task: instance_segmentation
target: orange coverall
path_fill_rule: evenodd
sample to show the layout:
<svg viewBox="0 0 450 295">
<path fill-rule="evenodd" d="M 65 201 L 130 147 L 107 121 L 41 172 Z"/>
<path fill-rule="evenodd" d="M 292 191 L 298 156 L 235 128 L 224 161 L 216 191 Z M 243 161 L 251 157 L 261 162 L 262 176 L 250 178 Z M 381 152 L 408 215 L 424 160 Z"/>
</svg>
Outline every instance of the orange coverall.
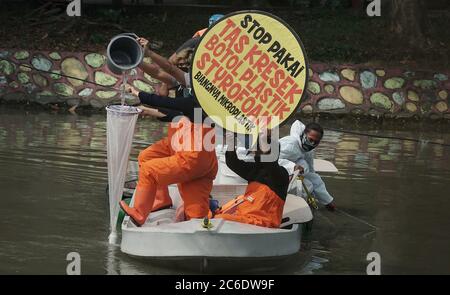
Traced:
<svg viewBox="0 0 450 295">
<path fill-rule="evenodd" d="M 289 175 L 285 168 L 279 166 L 278 161 L 266 162 L 261 162 L 259 156 L 255 156 L 255 162 L 248 162 L 238 159 L 235 151 L 226 151 L 226 163 L 229 168 L 237 174 L 249 182 L 244 195 L 238 197 L 224 205 L 220 210 L 216 212 L 215 218 L 223 218 L 229 220 L 261 226 L 268 227 L 278 228 L 281 224 L 283 209 L 287 193 L 289 182 Z"/>
<path fill-rule="evenodd" d="M 228 220 L 251 224 L 266 227 L 278 228 L 281 223 L 284 204 L 284 200 L 283 200 L 271 190 L 268 186 L 255 181 L 248 184 L 245 194 L 232 200 L 223 206 L 222 209 L 217 212 L 214 218 L 222 218 Z"/>
<path fill-rule="evenodd" d="M 205 150 L 202 143 L 204 136 L 209 132 L 214 132 L 213 128 L 208 128 L 200 124 L 191 123 L 188 118 L 182 117 L 179 122 L 170 124 L 178 125 L 169 127 L 168 136 L 152 145 L 140 153 L 138 160 L 140 165 L 138 183 L 136 189 L 133 208 L 128 207 L 121 203 L 122 207 L 138 225 L 144 224 L 150 212 L 169 205 L 171 201 L 168 191 L 167 186 L 174 183 L 178 184 L 179 191 L 184 203 L 186 219 L 207 217 L 209 213 L 209 197 L 218 168 L 215 150 L 209 151 Z M 190 142 L 183 142 L 183 136 L 187 136 Z M 199 138 L 194 138 L 196 133 Z"/>
</svg>

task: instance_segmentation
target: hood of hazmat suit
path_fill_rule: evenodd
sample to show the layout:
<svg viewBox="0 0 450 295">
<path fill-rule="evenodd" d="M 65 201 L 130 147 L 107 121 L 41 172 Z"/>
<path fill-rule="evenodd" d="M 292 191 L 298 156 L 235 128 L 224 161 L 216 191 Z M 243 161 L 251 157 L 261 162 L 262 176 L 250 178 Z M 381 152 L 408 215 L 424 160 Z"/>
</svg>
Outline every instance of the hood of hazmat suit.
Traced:
<svg viewBox="0 0 450 295">
<path fill-rule="evenodd" d="M 297 119 L 292 125 L 290 131 L 290 135 L 284 137 L 280 139 L 280 159 L 285 159 L 300 165 L 304 168 L 305 173 L 311 172 L 315 172 L 313 164 L 314 155 L 314 151 L 307 151 L 302 148 L 302 143 L 301 136 L 305 129 L 305 125 Z"/>
</svg>

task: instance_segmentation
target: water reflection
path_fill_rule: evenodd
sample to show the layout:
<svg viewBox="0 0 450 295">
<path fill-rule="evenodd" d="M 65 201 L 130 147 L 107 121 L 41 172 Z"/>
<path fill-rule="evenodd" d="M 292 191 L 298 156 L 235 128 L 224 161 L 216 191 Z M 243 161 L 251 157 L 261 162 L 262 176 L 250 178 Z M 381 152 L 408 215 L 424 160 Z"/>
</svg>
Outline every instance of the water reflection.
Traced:
<svg viewBox="0 0 450 295">
<path fill-rule="evenodd" d="M 64 274 L 67 265 L 66 254 L 73 251 L 79 252 L 82 259 L 82 273 L 132 274 L 173 273 L 202 273 L 210 271 L 204 268 L 202 262 L 192 261 L 193 269 L 187 270 L 181 265 L 174 270 L 155 263 L 126 256 L 118 248 L 107 245 L 108 226 L 106 188 L 107 178 L 106 155 L 106 115 L 73 115 L 24 110 L 0 106 L 0 182 L 2 186 L 2 205 L 0 211 L 0 273 L 41 273 Z M 249 272 L 308 274 L 343 273 L 365 273 L 367 253 L 375 250 L 382 255 L 382 273 L 450 273 L 450 254 L 448 250 L 450 240 L 448 212 L 450 201 L 447 197 L 450 183 L 450 148 L 426 143 L 363 136 L 328 130 L 317 152 L 318 157 L 334 162 L 340 171 L 336 174 L 322 174 L 327 186 L 344 212 L 376 226 L 378 230 L 340 213 L 332 213 L 321 210 L 316 212 L 313 235 L 304 243 L 304 250 L 291 261 L 295 262 L 276 270 L 263 265 Z M 449 133 L 435 130 L 386 130 L 344 125 L 346 129 L 356 129 L 375 134 L 393 135 L 437 141 L 450 142 Z M 136 129 L 135 141 L 154 142 L 166 134 L 166 127 L 157 121 L 139 119 Z M 144 145 L 134 143 L 131 156 L 135 158 Z M 337 127 L 324 120 L 323 125 Z M 285 135 L 289 129 L 283 128 L 281 133 Z"/>
</svg>

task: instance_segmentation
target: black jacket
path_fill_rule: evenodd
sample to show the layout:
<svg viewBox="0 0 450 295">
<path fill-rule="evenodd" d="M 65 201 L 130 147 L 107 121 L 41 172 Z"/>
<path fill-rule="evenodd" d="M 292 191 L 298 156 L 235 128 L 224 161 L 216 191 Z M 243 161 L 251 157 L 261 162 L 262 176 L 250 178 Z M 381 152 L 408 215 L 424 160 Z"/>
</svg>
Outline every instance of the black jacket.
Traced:
<svg viewBox="0 0 450 295">
<path fill-rule="evenodd" d="M 238 159 L 236 151 L 227 151 L 225 155 L 226 157 L 226 163 L 229 168 L 238 175 L 249 182 L 255 181 L 266 185 L 279 196 L 282 200 L 286 199 L 289 182 L 289 175 L 286 169 L 280 166 L 277 161 L 269 162 L 261 162 L 258 156 L 255 158 L 255 162 L 248 162 Z"/>
<path fill-rule="evenodd" d="M 194 116 L 196 108 L 201 110 L 201 117 L 202 121 L 205 119 L 206 115 L 203 111 L 198 101 L 194 96 L 169 98 L 171 97 L 161 96 L 144 92 L 139 92 L 139 99 L 142 104 L 145 104 L 156 108 L 166 115 L 166 117 L 164 117 L 164 121 L 171 121 L 175 117 L 179 115 L 183 115 L 189 118 L 191 122 L 194 122 Z"/>
</svg>

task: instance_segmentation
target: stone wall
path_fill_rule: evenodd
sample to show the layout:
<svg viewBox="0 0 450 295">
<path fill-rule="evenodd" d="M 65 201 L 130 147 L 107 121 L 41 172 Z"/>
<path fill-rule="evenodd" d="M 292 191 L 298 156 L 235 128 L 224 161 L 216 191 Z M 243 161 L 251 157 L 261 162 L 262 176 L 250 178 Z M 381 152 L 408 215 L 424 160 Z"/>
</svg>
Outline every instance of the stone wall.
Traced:
<svg viewBox="0 0 450 295">
<path fill-rule="evenodd" d="M 409 70 L 398 68 L 372 68 L 359 65 L 332 65 L 312 62 L 309 72 L 310 77 L 306 94 L 298 110 L 305 114 L 348 114 L 377 116 L 396 118 L 413 117 L 437 119 L 441 118 L 450 119 L 449 98 L 450 87 L 449 72 L 441 72 Z M 105 55 L 95 53 L 42 52 L 0 49 L 0 100 L 11 101 L 35 102 L 40 104 L 65 103 L 70 106 L 101 108 L 108 104 L 120 101 L 120 87 L 123 78 L 110 72 L 106 65 Z M 151 92 L 158 88 L 158 81 L 137 69 L 131 71 L 128 82 L 143 91 Z M 98 83 L 97 85 L 57 75 L 62 74 Z M 44 70 L 52 73 L 39 72 L 32 69 Z M 152 60 L 145 59 L 149 64 Z"/>
<path fill-rule="evenodd" d="M 399 68 L 370 68 L 359 65 L 338 65 L 334 66 L 326 64 L 316 63 L 311 65 L 309 73 L 310 78 L 307 89 L 308 95 L 301 103 L 301 110 L 305 113 L 337 113 L 378 116 L 396 118 L 413 117 L 437 119 L 442 118 L 450 119 L 449 98 L 450 87 L 449 72 L 418 71 L 406 70 Z"/>
<path fill-rule="evenodd" d="M 64 103 L 70 106 L 101 108 L 111 103 L 120 102 L 120 87 L 123 77 L 113 74 L 106 65 L 106 59 L 104 55 L 95 53 L 47 52 L 32 52 L 24 50 L 0 50 L 0 99 L 7 101 L 27 101 L 41 104 Z M 141 91 L 153 92 L 158 85 L 158 81 L 139 70 L 131 70 L 127 81 Z M 57 75 L 61 74 L 85 80 L 95 82 L 95 84 Z M 150 63 L 151 59 L 145 58 L 145 62 Z M 33 69 L 41 70 L 46 72 L 37 71 Z"/>
</svg>

